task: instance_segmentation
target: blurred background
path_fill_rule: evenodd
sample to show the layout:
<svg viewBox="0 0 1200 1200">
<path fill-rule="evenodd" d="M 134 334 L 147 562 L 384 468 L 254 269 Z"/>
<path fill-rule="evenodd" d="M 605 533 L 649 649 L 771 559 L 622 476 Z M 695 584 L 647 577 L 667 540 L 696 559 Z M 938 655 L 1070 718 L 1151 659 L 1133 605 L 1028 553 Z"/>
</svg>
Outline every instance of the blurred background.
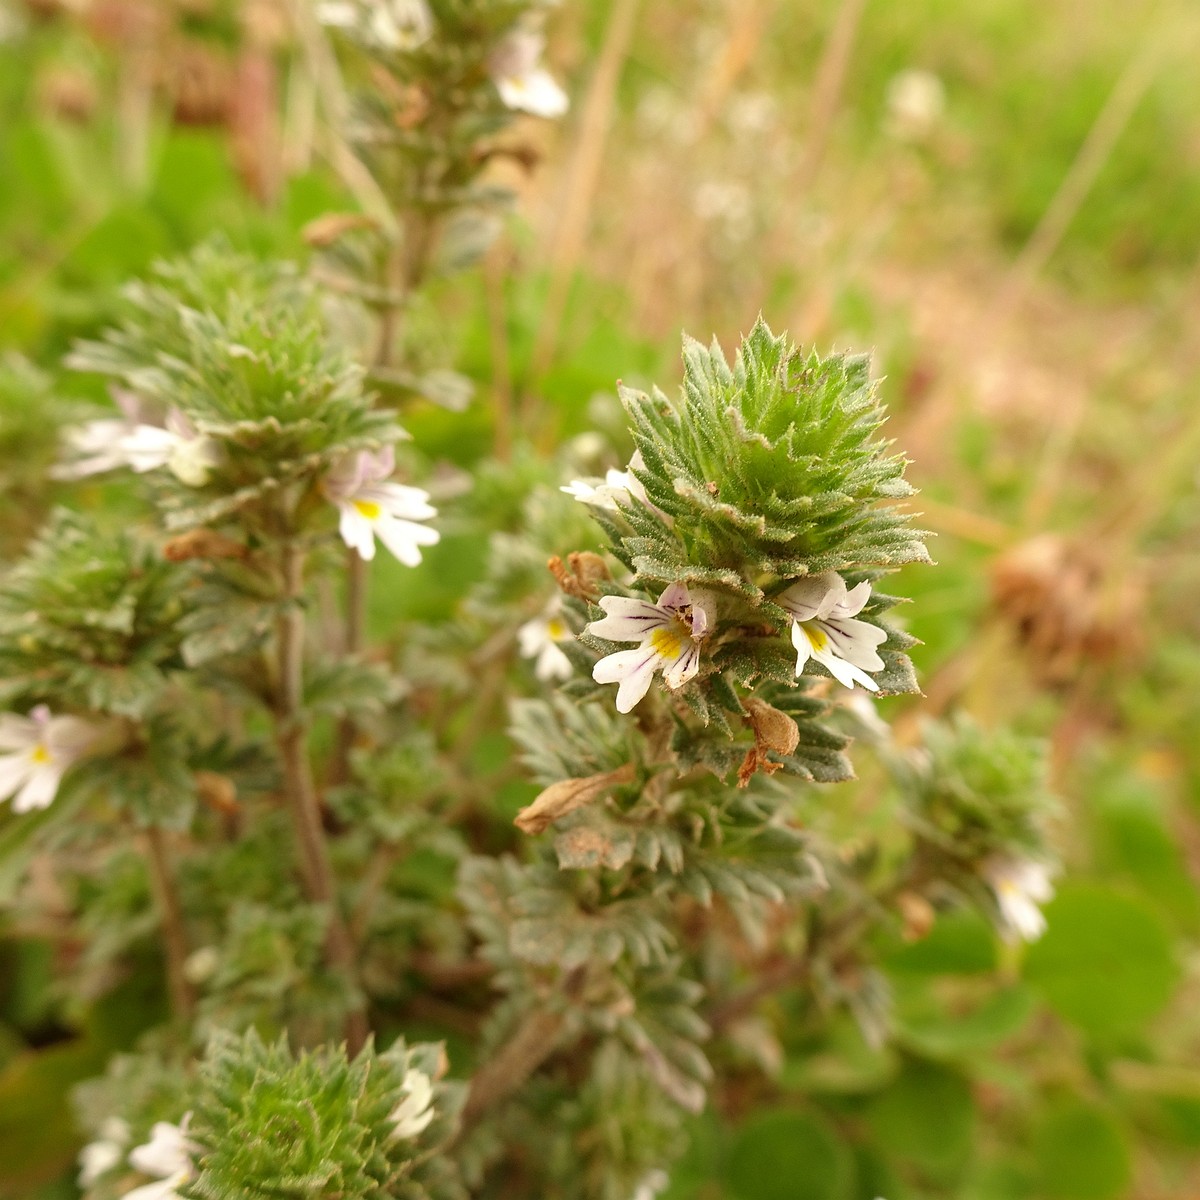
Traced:
<svg viewBox="0 0 1200 1200">
<path fill-rule="evenodd" d="M 1188 0 L 1135 4 L 1106 0 L 612 0 L 564 4 L 554 16 L 548 57 L 574 98 L 566 121 L 525 126 L 495 169 L 523 196 L 480 270 L 441 285 L 421 320 L 479 390 L 465 414 L 418 404 L 404 419 L 428 457 L 464 468 L 528 440 L 540 454 L 592 428 L 616 429 L 614 381 L 676 387 L 680 329 L 731 348 L 759 314 L 805 346 L 871 350 L 939 565 L 901 574 L 925 697 L 889 708 L 902 739 L 924 718 L 957 709 L 1050 738 L 1062 806 L 1057 841 L 1066 865 L 1045 937 L 1020 960 L 999 951 L 980 918 L 952 918 L 888 958 L 901 1036 L 886 1052 L 864 1044 L 849 1020 L 816 1043 L 802 1024 L 782 1041 L 774 1087 L 731 1087 L 695 1125 L 692 1152 L 672 1178 L 672 1200 L 840 1200 L 877 1180 L 889 1199 L 1187 1200 L 1200 1195 L 1200 345 L 1200 15 Z M 288 0 L 2 0 L 0 21 L 0 349 L 24 354 L 0 375 L 0 547 L 7 556 L 38 526 L 54 498 L 43 479 L 57 446 L 44 420 L 49 395 L 88 398 L 91 385 L 60 370 L 70 343 L 105 324 L 116 286 L 217 231 L 259 253 L 304 258 L 304 227 L 355 199 L 318 151 L 313 83 L 291 43 Z M 38 1142 L 73 1153 L 65 1089 L 105 1060 L 97 1047 L 45 1048 L 62 1013 L 37 939 L 8 937 L 0 951 L 0 1195 L 6 1162 Z M 481 572 L 486 529 L 446 537 L 385 612 L 436 619 Z M 109 1046 L 132 1035 L 110 1011 Z M 999 998 L 981 1009 L 970 1002 L 985 986 Z M 871 772 L 857 785 L 865 812 Z"/>
</svg>

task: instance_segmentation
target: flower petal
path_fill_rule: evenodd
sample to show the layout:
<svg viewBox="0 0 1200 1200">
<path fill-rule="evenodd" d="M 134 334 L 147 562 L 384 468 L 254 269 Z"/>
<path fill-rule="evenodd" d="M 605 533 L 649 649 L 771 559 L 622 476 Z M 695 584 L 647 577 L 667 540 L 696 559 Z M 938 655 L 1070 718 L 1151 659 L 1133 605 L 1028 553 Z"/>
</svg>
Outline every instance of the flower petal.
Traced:
<svg viewBox="0 0 1200 1200">
<path fill-rule="evenodd" d="M 857 683 L 871 691 L 878 691 L 878 684 L 860 668 L 838 656 L 833 650 L 831 645 L 827 644 L 825 648 L 818 650 L 814 648 L 812 657 L 827 669 L 834 678 L 845 687 L 851 688 Z"/>
<path fill-rule="evenodd" d="M 837 605 L 845 600 L 846 592 L 845 581 L 835 572 L 829 571 L 795 580 L 785 591 L 775 598 L 775 602 L 783 608 L 797 621 L 805 621 L 825 616 Z"/>
<path fill-rule="evenodd" d="M 688 589 L 684 583 L 674 582 L 663 591 L 657 602 L 660 608 L 680 610 L 689 607 L 691 603 L 691 597 Z"/>
<path fill-rule="evenodd" d="M 28 751 L 24 750 L 20 752 L 0 756 L 0 800 L 7 800 L 26 785 L 31 774 L 35 768 Z"/>
<path fill-rule="evenodd" d="M 51 762 L 33 767 L 24 785 L 14 798 L 12 804 L 13 812 L 22 813 L 47 807 L 53 801 L 67 765 Z"/>
<path fill-rule="evenodd" d="M 869 623 L 851 618 L 841 619 L 828 619 L 820 622 L 821 627 L 829 638 L 832 645 L 840 657 L 860 668 L 870 671 L 882 670 L 885 664 L 874 648 L 887 641 L 887 632 Z"/>
<path fill-rule="evenodd" d="M 664 681 L 671 690 L 676 690 L 697 674 L 699 667 L 699 650 L 695 641 L 685 642 L 676 658 L 671 662 L 664 664 L 663 671 Z"/>
<path fill-rule="evenodd" d="M 599 621 L 591 622 L 587 627 L 588 632 L 610 641 L 642 641 L 652 629 L 670 626 L 675 618 L 660 607 L 642 599 L 616 596 L 601 596 L 598 603 L 607 615 Z"/>
<path fill-rule="evenodd" d="M 421 562 L 422 556 L 419 547 L 435 545 L 440 539 L 438 531 L 410 521 L 398 519 L 386 514 L 375 524 L 375 532 L 390 552 L 405 565 L 415 567 Z"/>
<path fill-rule="evenodd" d="M 796 650 L 798 655 L 795 673 L 799 677 L 802 673 L 805 665 L 812 653 L 812 647 L 800 622 L 794 621 L 791 626 L 791 641 Z"/>
<path fill-rule="evenodd" d="M 364 560 L 369 561 L 373 559 L 375 554 L 374 524 L 362 515 L 350 503 L 339 503 L 340 516 L 339 525 L 340 536 L 348 547 L 357 551 Z"/>
<path fill-rule="evenodd" d="M 843 598 L 829 610 L 827 616 L 831 618 L 842 619 L 854 617 L 860 612 L 870 598 L 871 590 L 871 584 L 867 581 L 862 581 L 853 588 L 848 590 Z"/>
<path fill-rule="evenodd" d="M 646 694 L 655 671 L 662 663 L 661 657 L 651 648 L 644 646 L 633 650 L 617 652 L 598 661 L 593 668 L 593 679 L 600 683 L 619 683 L 616 704 L 618 712 L 628 713 Z"/>
</svg>

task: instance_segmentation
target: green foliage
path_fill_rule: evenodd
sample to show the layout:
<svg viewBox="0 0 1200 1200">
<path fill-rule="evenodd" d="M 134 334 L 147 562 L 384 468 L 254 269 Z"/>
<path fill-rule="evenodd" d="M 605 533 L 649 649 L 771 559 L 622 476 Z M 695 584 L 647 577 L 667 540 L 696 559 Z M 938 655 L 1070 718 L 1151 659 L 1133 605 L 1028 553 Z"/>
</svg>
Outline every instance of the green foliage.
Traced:
<svg viewBox="0 0 1200 1200">
<path fill-rule="evenodd" d="M 243 1037 L 215 1034 L 198 1073 L 189 1134 L 199 1145 L 197 1178 L 188 1186 L 190 1194 L 210 1200 L 231 1200 L 281 1194 L 317 1199 L 332 1196 L 423 1198 L 432 1194 L 453 1195 L 449 1190 L 430 1191 L 422 1184 L 421 1150 L 412 1136 L 398 1136 L 394 1113 L 414 1086 L 409 1072 L 420 1072 L 428 1083 L 440 1073 L 440 1049 L 434 1045 L 406 1047 L 400 1042 L 381 1054 L 368 1047 L 351 1061 L 343 1049 L 323 1048 L 293 1056 L 284 1038 L 267 1044 L 252 1031 Z M 432 1146 L 449 1131 L 456 1103 L 454 1090 L 439 1084 L 434 1093 L 437 1117 L 420 1139 L 420 1147 Z"/>
<path fill-rule="evenodd" d="M 143 719 L 161 703 L 173 670 L 181 666 L 179 622 L 186 611 L 185 572 L 162 559 L 152 544 L 133 531 L 110 531 L 93 520 L 59 510 L 20 563 L 0 581 L 0 703 L 7 708 L 47 703 L 54 709 L 66 708 Z"/>
<path fill-rule="evenodd" d="M 1025 967 L 1026 976 L 1062 1016 L 1100 1040 L 1138 1028 L 1161 1010 L 1171 995 L 1179 975 L 1167 928 L 1159 916 L 1144 902 L 1098 884 L 1076 883 L 1064 886 L 1048 908 L 1049 931 L 1031 948 Z"/>
<path fill-rule="evenodd" d="M 694 340 L 685 340 L 683 401 L 674 405 L 660 392 L 649 395 L 625 389 L 621 393 L 645 467 L 634 469 L 652 503 L 673 519 L 669 524 L 631 507 L 623 511 L 635 530 L 620 543 L 641 580 L 706 584 L 731 589 L 758 605 L 786 580 L 827 570 L 852 571 L 930 561 L 919 535 L 910 529 L 908 517 L 888 504 L 913 492 L 903 478 L 904 459 L 889 455 L 877 434 L 884 417 L 865 357 L 801 355 L 784 336 L 775 336 L 761 319 L 740 347 L 731 370 L 717 344 L 707 350 Z"/>
</svg>

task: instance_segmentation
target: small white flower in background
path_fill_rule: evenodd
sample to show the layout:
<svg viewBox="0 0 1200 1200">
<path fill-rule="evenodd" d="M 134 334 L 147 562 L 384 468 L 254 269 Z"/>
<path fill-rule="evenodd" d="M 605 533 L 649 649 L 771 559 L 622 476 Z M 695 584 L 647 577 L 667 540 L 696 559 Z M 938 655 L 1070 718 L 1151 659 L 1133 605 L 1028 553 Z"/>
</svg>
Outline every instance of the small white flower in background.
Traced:
<svg viewBox="0 0 1200 1200">
<path fill-rule="evenodd" d="M 890 742 L 892 735 L 891 726 L 879 716 L 875 699 L 858 688 L 839 688 L 838 694 L 833 698 L 852 714 L 867 736 L 876 742 L 883 743 Z"/>
<path fill-rule="evenodd" d="M 340 511 L 339 531 L 344 542 L 366 560 L 374 559 L 376 536 L 398 560 L 410 567 L 421 563 L 421 547 L 435 544 L 440 540 L 437 531 L 417 523 L 436 516 L 436 509 L 429 505 L 429 494 L 424 490 L 387 481 L 394 468 L 394 450 L 389 446 L 377 451 L 361 451 L 348 456 L 327 473 L 322 485 L 325 495 Z"/>
<path fill-rule="evenodd" d="M 117 1117 L 110 1117 L 101 1126 L 99 1139 L 84 1146 L 78 1157 L 80 1169 L 77 1180 L 79 1187 L 85 1189 L 91 1186 L 102 1176 L 122 1161 L 130 1138 L 130 1130 L 126 1122 Z"/>
<path fill-rule="evenodd" d="M 982 864 L 981 873 L 995 895 L 1002 920 L 1002 935 L 1009 941 L 1034 941 L 1041 937 L 1048 925 L 1040 907 L 1054 896 L 1054 889 L 1051 879 L 1051 870 L 1044 864 L 1033 860 L 1001 855 L 990 858 Z"/>
<path fill-rule="evenodd" d="M 428 40 L 434 32 L 434 19 L 426 0 L 330 0 L 317 5 L 317 19 L 326 26 L 350 30 L 360 30 L 370 44 L 389 51 L 402 52 L 414 50 Z"/>
<path fill-rule="evenodd" d="M 635 499 L 670 524 L 670 519 L 663 511 L 650 502 L 643 484 L 633 472 L 645 467 L 640 450 L 635 452 L 625 470 L 609 469 L 602 484 L 591 484 L 583 480 L 575 480 L 559 489 L 580 502 L 609 511 L 620 512 L 622 503 L 629 504 Z"/>
<path fill-rule="evenodd" d="M 887 632 L 866 622 L 854 619 L 869 599 L 871 586 L 865 581 L 848 590 L 842 576 L 831 571 L 798 580 L 774 600 L 792 617 L 791 639 L 798 654 L 796 674 L 800 675 L 809 657 L 825 666 L 838 682 L 847 688 L 858 684 L 872 691 L 878 690 L 878 684 L 865 672 L 882 670 L 885 664 L 875 649 L 887 639 Z"/>
<path fill-rule="evenodd" d="M 186 1135 L 190 1113 L 185 1115 L 179 1125 L 159 1121 L 152 1127 L 150 1141 L 133 1149 L 128 1156 L 129 1164 L 142 1174 L 156 1177 L 156 1181 L 137 1188 L 125 1194 L 124 1200 L 179 1200 L 178 1189 L 195 1177 L 195 1168 L 191 1157 L 199 1149 Z"/>
<path fill-rule="evenodd" d="M 607 616 L 588 625 L 587 632 L 610 641 L 638 641 L 638 649 L 613 653 L 598 661 L 593 668 L 593 679 L 600 683 L 619 683 L 615 706 L 619 712 L 628 713 L 645 696 L 655 672 L 661 670 L 666 685 L 674 690 L 696 675 L 699 667 L 699 645 L 709 629 L 709 615 L 704 605 L 694 602 L 685 584 L 675 583 L 666 588 L 655 605 L 640 599 L 603 595 L 599 601 Z"/>
<path fill-rule="evenodd" d="M 654 1200 L 659 1193 L 666 1189 L 669 1183 L 669 1177 L 665 1171 L 656 1168 L 651 1170 L 639 1181 L 631 1200 Z"/>
<path fill-rule="evenodd" d="M 13 812 L 21 813 L 46 807 L 53 801 L 65 772 L 87 752 L 99 732 L 95 725 L 81 718 L 70 716 L 54 717 L 46 706 L 36 706 L 26 718 L 10 713 L 0 714 L 0 800 L 12 798 Z"/>
<path fill-rule="evenodd" d="M 431 1079 L 419 1070 L 411 1069 L 406 1072 L 402 1085 L 406 1094 L 389 1116 L 394 1124 L 393 1136 L 402 1139 L 414 1138 L 426 1129 L 435 1117 L 435 1111 L 432 1104 L 433 1094 Z"/>
<path fill-rule="evenodd" d="M 166 466 L 185 486 L 202 487 L 220 460 L 219 446 L 213 439 L 200 435 L 179 410 L 170 410 L 164 427 L 140 422 L 130 416 L 92 421 L 67 432 L 68 459 L 53 470 L 54 477 L 61 479 L 75 479 L 128 466 L 140 474 Z"/>
<path fill-rule="evenodd" d="M 573 637 L 561 614 L 561 603 L 555 602 L 542 613 L 521 625 L 517 631 L 519 650 L 522 657 L 535 659 L 534 672 L 536 677 L 544 682 L 569 679 L 573 672 L 571 662 L 557 644 Z"/>
<path fill-rule="evenodd" d="M 693 200 L 694 211 L 701 220 L 720 227 L 721 234 L 729 241 L 735 243 L 744 242 L 753 232 L 754 211 L 752 193 L 742 183 L 723 180 L 711 180 L 703 183 L 697 188 Z"/>
<path fill-rule="evenodd" d="M 517 27 L 495 47 L 489 61 L 490 74 L 503 102 L 508 108 L 547 118 L 557 118 L 565 114 L 569 104 L 567 95 L 553 77 L 540 63 L 545 40 L 541 32 Z"/>
<path fill-rule="evenodd" d="M 890 134 L 902 140 L 919 140 L 928 136 L 940 121 L 945 112 L 945 90 L 941 79 L 931 72 L 920 69 L 908 69 L 897 74 L 889 81 L 886 97 L 887 114 L 886 127 Z"/>
</svg>

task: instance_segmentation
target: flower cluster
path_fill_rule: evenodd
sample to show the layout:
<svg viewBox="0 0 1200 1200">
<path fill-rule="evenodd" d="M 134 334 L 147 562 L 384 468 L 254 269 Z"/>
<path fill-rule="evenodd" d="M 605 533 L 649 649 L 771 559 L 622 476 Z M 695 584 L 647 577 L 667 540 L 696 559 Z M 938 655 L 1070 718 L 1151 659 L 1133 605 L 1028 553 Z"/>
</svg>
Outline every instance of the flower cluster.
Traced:
<svg viewBox="0 0 1200 1200">
<path fill-rule="evenodd" d="M 186 1114 L 180 1123 L 158 1122 L 153 1125 L 147 1142 L 126 1151 L 131 1137 L 128 1124 L 119 1118 L 111 1118 L 104 1123 L 98 1139 L 85 1146 L 79 1156 L 80 1170 L 77 1182 L 81 1188 L 90 1188 L 125 1160 L 135 1170 L 153 1180 L 124 1193 L 124 1200 L 181 1200 L 180 1189 L 196 1176 L 194 1160 L 199 1148 L 187 1135 L 190 1114 Z"/>
</svg>

